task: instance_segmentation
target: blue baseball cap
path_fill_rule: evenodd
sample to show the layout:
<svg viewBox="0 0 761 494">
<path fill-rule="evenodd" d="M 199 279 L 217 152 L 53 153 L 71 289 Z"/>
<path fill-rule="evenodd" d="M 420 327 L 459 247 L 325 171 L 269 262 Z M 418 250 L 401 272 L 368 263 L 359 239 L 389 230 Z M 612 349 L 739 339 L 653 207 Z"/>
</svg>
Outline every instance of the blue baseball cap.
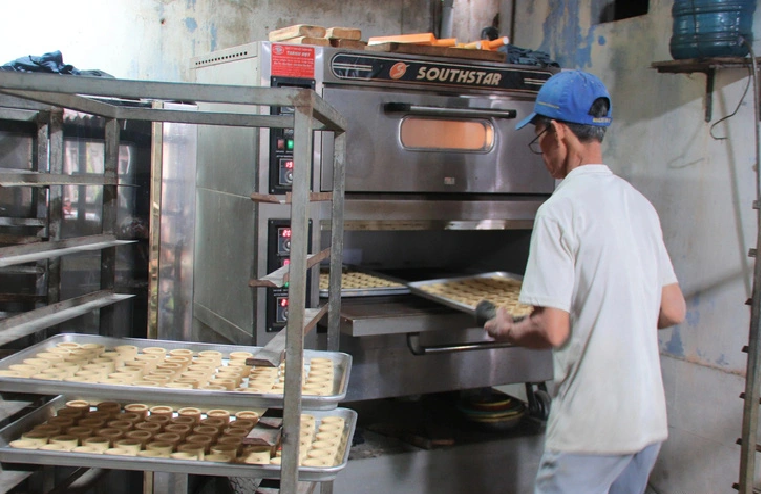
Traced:
<svg viewBox="0 0 761 494">
<path fill-rule="evenodd" d="M 530 123 L 538 115 L 569 123 L 599 126 L 609 126 L 613 119 L 609 116 L 601 117 L 593 117 L 589 112 L 595 100 L 599 98 L 607 98 L 610 104 L 608 115 L 612 115 L 612 103 L 609 93 L 600 79 L 589 73 L 578 71 L 569 71 L 555 74 L 546 81 L 538 92 L 533 112 L 516 125 L 516 131 Z"/>
</svg>

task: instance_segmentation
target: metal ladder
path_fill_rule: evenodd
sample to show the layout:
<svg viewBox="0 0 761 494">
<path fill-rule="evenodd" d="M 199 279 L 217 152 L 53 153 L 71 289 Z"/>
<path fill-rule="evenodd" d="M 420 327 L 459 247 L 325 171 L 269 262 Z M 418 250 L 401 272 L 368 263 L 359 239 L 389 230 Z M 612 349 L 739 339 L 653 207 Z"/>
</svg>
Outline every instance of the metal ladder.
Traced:
<svg viewBox="0 0 761 494">
<path fill-rule="evenodd" d="M 742 436 L 737 442 L 741 447 L 740 475 L 739 482 L 732 485 L 742 494 L 761 493 L 761 489 L 753 488 L 756 471 L 756 454 L 761 448 L 758 444 L 758 426 L 761 397 L 761 265 L 757 252 L 761 251 L 761 173 L 759 160 L 761 156 L 761 145 L 759 134 L 761 128 L 759 103 L 758 70 L 757 62 L 751 47 L 752 78 L 753 84 L 756 141 L 756 163 L 754 169 L 756 177 L 756 200 L 752 202 L 757 214 L 757 237 L 756 248 L 749 249 L 749 256 L 755 259 L 753 272 L 752 295 L 746 303 L 751 309 L 748 346 L 742 349 L 748 353 L 745 390 L 740 396 L 744 400 L 742 431 Z"/>
</svg>

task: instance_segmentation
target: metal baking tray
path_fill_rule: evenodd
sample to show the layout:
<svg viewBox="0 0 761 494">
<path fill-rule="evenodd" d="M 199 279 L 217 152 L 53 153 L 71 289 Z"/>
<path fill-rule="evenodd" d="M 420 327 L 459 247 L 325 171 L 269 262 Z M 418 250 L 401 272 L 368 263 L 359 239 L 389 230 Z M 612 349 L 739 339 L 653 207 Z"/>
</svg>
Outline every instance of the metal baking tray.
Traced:
<svg viewBox="0 0 761 494">
<path fill-rule="evenodd" d="M 435 295 L 429 292 L 424 291 L 423 287 L 429 286 L 434 284 L 468 280 L 472 279 L 499 278 L 522 281 L 524 276 L 506 272 L 498 271 L 452 278 L 429 280 L 413 282 L 407 284 L 413 294 L 442 304 L 475 316 L 475 306 L 466 305 L 461 302 L 448 298 Z"/>
<path fill-rule="evenodd" d="M 195 406 L 226 404 L 231 406 L 271 408 L 283 408 L 283 394 L 257 394 L 228 391 L 127 386 L 20 378 L 0 376 L 0 391 L 4 391 L 56 396 L 62 394 L 95 396 L 103 398 L 131 400 L 137 402 L 151 401 L 174 402 L 191 399 Z M 232 352 L 249 352 L 255 354 L 260 347 L 251 347 L 149 339 L 113 338 L 82 334 L 59 334 L 33 346 L 0 360 L 0 370 L 8 370 L 10 365 L 21 363 L 26 359 L 64 342 L 75 342 L 81 344 L 100 344 L 109 349 L 119 345 L 132 345 L 140 348 L 160 346 L 168 350 L 182 348 L 192 349 L 195 353 L 208 350 L 221 352 L 224 356 Z M 314 357 L 330 358 L 334 364 L 334 373 L 333 394 L 328 396 L 302 395 L 302 409 L 317 410 L 330 410 L 336 408 L 337 404 L 345 398 L 352 361 L 352 356 L 342 353 L 304 350 L 305 360 Z M 228 360 L 223 358 L 223 363 Z"/>
<path fill-rule="evenodd" d="M 385 281 L 398 283 L 402 286 L 396 287 L 385 287 L 371 288 L 369 287 L 360 289 L 342 288 L 341 293 L 341 298 L 356 297 L 369 297 L 399 295 L 405 295 L 410 293 L 410 289 L 406 286 L 406 282 L 390 276 L 361 268 L 353 265 L 345 265 L 343 268 L 344 272 L 357 272 L 373 276 Z M 322 298 L 328 298 L 328 290 L 321 289 L 318 295 Z"/>
<path fill-rule="evenodd" d="M 58 396 L 47 404 L 0 430 L 0 462 L 45 465 L 76 466 L 122 470 L 153 471 L 233 477 L 242 477 L 266 479 L 280 479 L 280 465 L 237 464 L 202 461 L 186 461 L 171 459 L 73 453 L 32 449 L 22 449 L 9 446 L 10 441 L 17 439 L 25 432 L 55 415 L 56 410 L 64 406 L 67 401 L 78 398 Z M 341 463 L 331 467 L 299 467 L 299 479 L 306 481 L 327 481 L 334 480 L 339 472 L 347 465 L 349 451 L 356 426 L 357 414 L 354 410 L 338 408 L 331 411 L 315 412 L 306 412 L 314 416 L 317 425 L 323 416 L 334 415 L 340 416 L 345 419 L 344 432 L 347 436 L 347 443 Z"/>
</svg>

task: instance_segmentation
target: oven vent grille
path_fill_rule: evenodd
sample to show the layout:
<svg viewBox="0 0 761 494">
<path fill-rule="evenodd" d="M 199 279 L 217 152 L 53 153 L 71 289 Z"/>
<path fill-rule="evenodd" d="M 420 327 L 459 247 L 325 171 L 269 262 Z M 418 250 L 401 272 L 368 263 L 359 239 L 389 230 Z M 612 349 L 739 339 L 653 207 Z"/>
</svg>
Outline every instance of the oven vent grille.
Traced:
<svg viewBox="0 0 761 494">
<path fill-rule="evenodd" d="M 193 64 L 195 67 L 199 67 L 221 63 L 226 62 L 231 60 L 247 58 L 249 57 L 249 50 L 243 50 L 224 55 L 220 54 L 212 56 L 195 60 Z"/>
</svg>

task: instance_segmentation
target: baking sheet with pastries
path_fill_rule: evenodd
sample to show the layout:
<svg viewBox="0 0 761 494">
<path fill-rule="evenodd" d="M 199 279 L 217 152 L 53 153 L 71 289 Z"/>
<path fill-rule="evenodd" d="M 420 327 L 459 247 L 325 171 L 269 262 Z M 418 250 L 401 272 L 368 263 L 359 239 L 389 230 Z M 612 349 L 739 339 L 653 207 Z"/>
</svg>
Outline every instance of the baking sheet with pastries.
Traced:
<svg viewBox="0 0 761 494">
<path fill-rule="evenodd" d="M 252 347 L 151 339 L 114 338 L 83 334 L 59 334 L 0 360 L 0 390 L 36 394 L 83 394 L 105 398 L 121 398 L 133 400 L 153 399 L 167 401 L 181 397 L 192 397 L 193 402 L 200 405 L 225 404 L 266 407 L 283 407 L 284 369 L 280 367 L 249 367 L 244 362 L 259 351 L 259 347 Z M 344 353 L 304 350 L 304 383 L 302 391 L 302 407 L 316 410 L 332 409 L 345 397 L 352 357 Z"/>
<path fill-rule="evenodd" d="M 207 435 L 208 439 L 185 437 L 185 442 L 201 442 L 181 454 L 169 453 L 169 457 L 163 456 L 170 450 L 165 447 L 180 448 L 179 441 L 183 440 L 180 432 L 173 432 L 153 441 L 154 445 L 141 434 L 142 439 L 134 439 L 115 446 L 110 441 L 90 440 L 84 450 L 79 445 L 75 451 L 68 448 L 91 431 L 76 424 L 74 432 L 84 436 L 74 437 L 47 438 L 43 423 L 52 421 L 73 397 L 59 396 L 0 430 L 0 461 L 7 463 L 68 466 L 141 471 L 159 471 L 205 475 L 267 479 L 276 479 L 281 477 L 280 454 L 265 446 L 266 451 L 257 451 L 258 446 L 245 446 L 242 435 L 235 430 L 239 412 L 226 425 L 223 420 L 216 419 L 215 434 L 198 426 L 191 431 L 197 436 Z M 356 425 L 357 412 L 344 408 L 336 408 L 330 411 L 308 411 L 301 415 L 298 476 L 300 480 L 321 482 L 333 480 L 346 465 Z M 31 435 L 40 445 L 25 443 L 30 432 L 36 428 L 44 434 Z M 179 407 L 177 411 L 163 418 L 179 426 Z M 104 405 L 98 400 L 85 399 L 90 403 L 88 414 L 99 411 L 92 406 Z M 148 422 L 153 408 L 169 409 L 171 405 L 151 406 L 144 422 Z M 110 435 L 122 432 L 114 427 L 105 429 Z M 107 445 L 116 451 L 94 451 L 89 448 L 102 449 Z M 212 412 L 227 412 L 233 415 L 233 409 L 227 407 Z M 133 425 L 129 422 L 118 420 L 120 428 Z M 235 460 L 230 449 L 228 442 L 235 445 Z M 110 405 L 130 402 L 115 399 Z M 134 429 L 144 429 L 135 423 Z M 104 418 L 92 417 L 96 422 Z M 254 431 L 261 422 L 254 423 Z M 217 447 L 212 446 L 216 436 Z M 206 410 L 206 416 L 213 410 Z"/>
<path fill-rule="evenodd" d="M 373 273 L 350 269 L 342 271 L 341 284 L 341 293 L 342 297 L 374 296 L 397 295 L 405 294 L 409 293 L 409 289 L 400 281 L 377 274 Z M 328 273 L 321 271 L 319 288 L 321 297 L 327 297 L 329 277 Z"/>
<path fill-rule="evenodd" d="M 518 300 L 522 284 L 520 277 L 509 273 L 497 272 L 478 275 L 471 277 L 435 280 L 408 284 L 413 292 L 444 304 L 474 314 L 476 305 L 483 300 L 489 301 L 498 307 L 505 307 L 513 317 L 523 317 L 528 315 L 534 310 L 532 306 L 520 304 Z"/>
</svg>

